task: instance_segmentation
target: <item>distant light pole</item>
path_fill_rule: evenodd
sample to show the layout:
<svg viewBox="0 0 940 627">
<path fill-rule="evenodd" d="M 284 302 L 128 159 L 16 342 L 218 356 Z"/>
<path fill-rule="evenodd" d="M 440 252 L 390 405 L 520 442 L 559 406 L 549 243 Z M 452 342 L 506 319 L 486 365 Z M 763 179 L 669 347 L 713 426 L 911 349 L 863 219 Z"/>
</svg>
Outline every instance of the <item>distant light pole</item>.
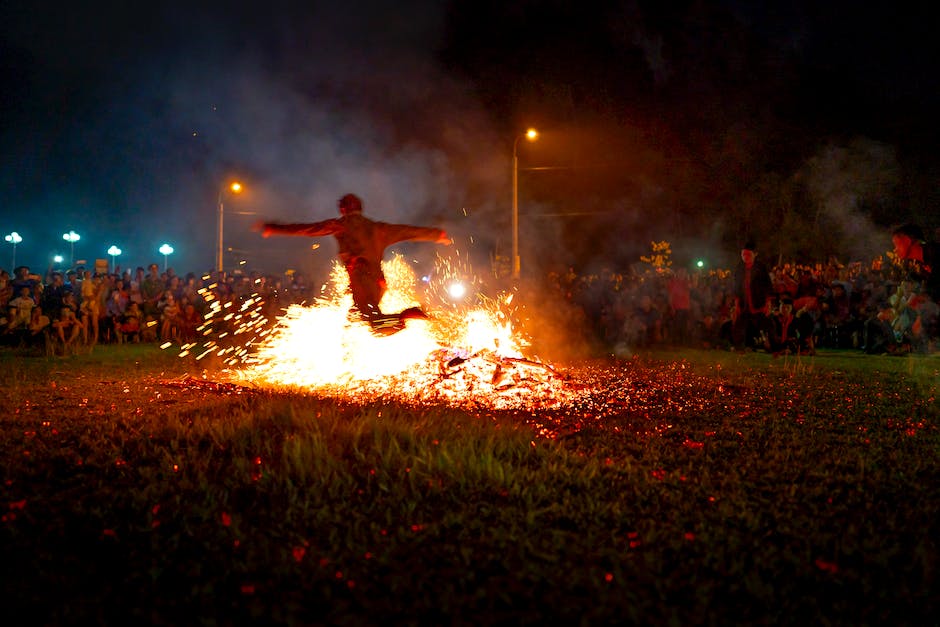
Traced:
<svg viewBox="0 0 940 627">
<path fill-rule="evenodd" d="M 220 188 L 218 196 L 218 214 L 217 253 L 217 271 L 221 273 L 223 268 L 224 212 L 223 194 L 226 189 L 236 194 L 241 192 L 243 188 L 242 183 L 235 181 Z"/>
<path fill-rule="evenodd" d="M 517 148 L 519 140 L 524 137 L 531 142 L 538 138 L 538 131 L 533 128 L 529 128 L 525 133 L 517 136 L 514 141 L 513 146 L 513 165 L 512 188 L 512 275 L 513 279 L 518 279 L 520 275 L 521 264 L 519 254 L 519 239 L 518 192 L 518 163 Z"/>
<path fill-rule="evenodd" d="M 74 258 L 74 243 L 80 240 L 80 235 L 73 231 L 63 234 L 63 240 L 70 242 L 70 260 L 69 267 L 71 268 L 73 264 Z"/>
<path fill-rule="evenodd" d="M 165 243 L 157 250 L 164 255 L 164 273 L 167 269 L 167 260 L 168 256 L 174 252 L 174 248 Z"/>
<path fill-rule="evenodd" d="M 15 259 L 16 259 L 16 245 L 22 241 L 22 237 L 18 233 L 14 231 L 4 237 L 5 241 L 12 243 L 12 259 L 11 270 L 16 267 Z"/>
<path fill-rule="evenodd" d="M 107 250 L 107 254 L 111 255 L 112 261 L 112 273 L 116 272 L 116 264 L 115 257 L 121 255 L 122 251 L 119 247 L 113 245 Z"/>
<path fill-rule="evenodd" d="M 62 255 L 57 254 L 53 256 L 53 262 L 56 264 L 60 264 L 62 263 L 64 259 Z"/>
</svg>

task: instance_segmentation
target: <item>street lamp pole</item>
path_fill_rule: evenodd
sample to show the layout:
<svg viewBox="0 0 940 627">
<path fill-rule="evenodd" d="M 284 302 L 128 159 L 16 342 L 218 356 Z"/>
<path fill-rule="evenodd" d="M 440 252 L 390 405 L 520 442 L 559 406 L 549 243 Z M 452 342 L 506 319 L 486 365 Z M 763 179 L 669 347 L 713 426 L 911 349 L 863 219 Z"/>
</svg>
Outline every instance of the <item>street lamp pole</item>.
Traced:
<svg viewBox="0 0 940 627">
<path fill-rule="evenodd" d="M 12 243 L 12 259 L 11 270 L 15 269 L 16 265 L 15 261 L 16 255 L 16 245 L 22 241 L 22 237 L 18 233 L 14 231 L 7 235 L 3 238 L 8 242 Z"/>
<path fill-rule="evenodd" d="M 121 249 L 114 245 L 112 245 L 107 252 L 112 258 L 112 273 L 116 271 L 116 256 L 120 256 L 122 252 Z"/>
<path fill-rule="evenodd" d="M 74 243 L 80 239 L 80 235 L 70 230 L 70 232 L 63 234 L 63 239 L 70 243 L 70 262 L 69 267 L 71 268 L 74 264 Z"/>
<path fill-rule="evenodd" d="M 520 275 L 521 265 L 519 253 L 519 226 L 518 203 L 518 160 L 517 149 L 519 140 L 524 137 L 530 141 L 534 141 L 538 136 L 538 132 L 533 128 L 529 128 L 525 133 L 517 136 L 513 143 L 513 151 L 512 194 L 512 279 L 518 279 Z"/>
<path fill-rule="evenodd" d="M 168 271 L 167 270 L 167 261 L 168 255 L 174 253 L 174 248 L 168 244 L 163 243 L 158 250 L 164 257 L 164 272 Z"/>
<path fill-rule="evenodd" d="M 216 268 L 219 273 L 223 271 L 224 221 L 224 213 L 223 196 L 226 186 L 220 188 L 218 196 L 218 216 L 217 251 Z M 236 181 L 227 186 L 229 190 L 235 193 L 240 193 L 242 190 L 242 184 Z"/>
</svg>

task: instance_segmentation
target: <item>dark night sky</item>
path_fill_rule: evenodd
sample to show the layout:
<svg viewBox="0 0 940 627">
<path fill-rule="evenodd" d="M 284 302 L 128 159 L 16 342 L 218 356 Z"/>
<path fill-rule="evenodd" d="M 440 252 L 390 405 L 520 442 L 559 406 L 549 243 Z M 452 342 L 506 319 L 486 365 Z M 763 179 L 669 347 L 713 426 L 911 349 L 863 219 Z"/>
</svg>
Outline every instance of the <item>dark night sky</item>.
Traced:
<svg viewBox="0 0 940 627">
<path fill-rule="evenodd" d="M 82 235 L 75 258 L 100 258 L 111 243 L 121 246 L 124 266 L 162 260 L 155 249 L 166 240 L 177 249 L 170 262 L 180 272 L 212 267 L 218 191 L 230 176 L 244 181 L 247 193 L 227 200 L 226 243 L 261 270 L 322 267 L 333 248 L 330 243 L 311 253 L 308 240 L 262 240 L 248 229 L 258 217 L 307 222 L 335 215 L 335 199 L 351 190 L 364 197 L 367 213 L 380 219 L 438 224 L 454 232 L 460 246 L 479 256 L 508 247 L 512 139 L 529 124 L 544 131 L 539 143 L 519 146 L 520 164 L 561 168 L 521 173 L 524 255 L 589 265 L 598 259 L 626 262 L 651 238 L 676 240 L 689 249 L 723 248 L 736 234 L 722 211 L 742 204 L 767 177 L 806 180 L 812 200 L 871 239 L 892 217 L 911 217 L 936 228 L 937 124 L 937 39 L 926 4 L 701 1 L 683 2 L 525 2 L 412 0 L 392 2 L 223 3 L 7 2 L 0 5 L 0 54 L 5 88 L 2 96 L 0 230 L 23 235 L 16 261 L 43 270 L 53 252 L 68 252 L 60 234 L 72 228 Z M 0 268 L 10 264 L 6 242 Z"/>
</svg>

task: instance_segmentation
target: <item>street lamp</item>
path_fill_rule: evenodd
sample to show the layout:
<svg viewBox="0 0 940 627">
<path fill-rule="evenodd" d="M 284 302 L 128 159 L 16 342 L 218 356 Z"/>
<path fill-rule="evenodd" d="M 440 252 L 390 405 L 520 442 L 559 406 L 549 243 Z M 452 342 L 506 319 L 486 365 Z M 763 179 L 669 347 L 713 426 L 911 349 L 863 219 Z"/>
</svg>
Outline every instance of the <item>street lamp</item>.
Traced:
<svg viewBox="0 0 940 627">
<path fill-rule="evenodd" d="M 111 255 L 112 261 L 112 273 L 116 271 L 116 264 L 115 260 L 116 256 L 121 255 L 122 251 L 119 247 L 113 245 L 107 250 L 107 254 Z"/>
<path fill-rule="evenodd" d="M 165 243 L 160 246 L 158 250 L 160 253 L 164 255 L 164 273 L 167 269 L 167 259 L 168 255 L 174 253 L 174 248 Z"/>
<path fill-rule="evenodd" d="M 224 219 L 223 192 L 227 189 L 236 194 L 241 192 L 243 188 L 242 183 L 235 181 L 227 185 L 220 188 L 218 198 L 218 223 L 217 246 L 217 271 L 221 274 L 223 267 L 223 245 L 224 233 L 223 229 Z"/>
<path fill-rule="evenodd" d="M 521 265 L 519 254 L 518 227 L 519 223 L 518 208 L 518 163 L 517 148 L 519 140 L 524 137 L 531 142 L 538 138 L 538 131 L 533 128 L 529 128 L 525 133 L 517 136 L 514 141 L 513 146 L 512 208 L 512 276 L 514 280 L 519 278 Z"/>
<path fill-rule="evenodd" d="M 70 230 L 70 232 L 63 234 L 63 240 L 70 242 L 70 262 L 69 267 L 73 266 L 74 254 L 74 243 L 80 239 L 80 235 Z"/>
<path fill-rule="evenodd" d="M 14 231 L 4 237 L 6 241 L 11 243 L 13 247 L 11 270 L 16 267 L 15 261 L 16 253 L 16 245 L 22 241 L 22 237 L 18 233 Z"/>
</svg>

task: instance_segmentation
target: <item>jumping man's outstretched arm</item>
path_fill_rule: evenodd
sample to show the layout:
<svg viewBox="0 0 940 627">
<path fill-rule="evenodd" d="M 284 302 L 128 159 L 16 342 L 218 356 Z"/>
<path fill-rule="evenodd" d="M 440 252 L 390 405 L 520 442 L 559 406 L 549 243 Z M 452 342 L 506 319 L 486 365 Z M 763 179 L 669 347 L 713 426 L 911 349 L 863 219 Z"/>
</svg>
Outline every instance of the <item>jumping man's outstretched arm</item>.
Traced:
<svg viewBox="0 0 940 627">
<path fill-rule="evenodd" d="M 443 229 L 432 227 L 413 226 L 411 225 L 382 223 L 384 240 L 385 238 L 386 245 L 403 241 L 429 241 L 441 244 L 448 245 L 453 242 L 448 235 Z"/>
<path fill-rule="evenodd" d="M 259 222 L 255 224 L 254 230 L 260 232 L 264 238 L 274 235 L 290 235 L 314 237 L 333 235 L 338 232 L 341 227 L 338 219 L 330 219 L 315 223 L 284 224 L 269 222 Z"/>
</svg>

